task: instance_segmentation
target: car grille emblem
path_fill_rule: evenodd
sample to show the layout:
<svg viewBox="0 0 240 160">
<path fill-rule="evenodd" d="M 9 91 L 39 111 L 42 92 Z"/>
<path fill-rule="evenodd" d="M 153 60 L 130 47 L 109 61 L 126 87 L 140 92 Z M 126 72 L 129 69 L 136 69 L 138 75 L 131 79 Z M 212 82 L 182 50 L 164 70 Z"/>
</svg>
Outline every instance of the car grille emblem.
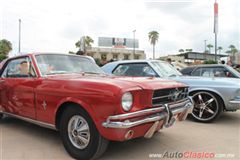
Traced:
<svg viewBox="0 0 240 160">
<path fill-rule="evenodd" d="M 169 98 L 170 99 L 174 101 L 174 102 L 178 99 L 182 92 L 183 91 L 178 90 L 178 88 L 175 89 L 175 90 L 170 93 Z"/>
</svg>

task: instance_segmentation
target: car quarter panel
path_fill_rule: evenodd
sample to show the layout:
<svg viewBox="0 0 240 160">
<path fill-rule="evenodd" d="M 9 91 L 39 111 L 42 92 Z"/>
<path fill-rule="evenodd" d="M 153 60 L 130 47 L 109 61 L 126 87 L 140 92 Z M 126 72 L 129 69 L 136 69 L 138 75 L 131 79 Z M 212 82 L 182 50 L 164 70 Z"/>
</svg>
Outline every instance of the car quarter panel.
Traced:
<svg viewBox="0 0 240 160">
<path fill-rule="evenodd" d="M 221 97 L 224 103 L 226 111 L 227 110 L 236 110 L 236 105 L 230 103 L 230 100 L 234 99 L 235 96 L 237 91 L 240 90 L 240 79 L 232 78 L 226 78 L 202 77 L 198 77 L 186 76 L 182 76 L 180 77 L 174 77 L 170 79 L 172 79 L 186 84 L 189 85 L 189 92 L 200 91 L 210 91 L 214 93 L 215 93 Z"/>
</svg>

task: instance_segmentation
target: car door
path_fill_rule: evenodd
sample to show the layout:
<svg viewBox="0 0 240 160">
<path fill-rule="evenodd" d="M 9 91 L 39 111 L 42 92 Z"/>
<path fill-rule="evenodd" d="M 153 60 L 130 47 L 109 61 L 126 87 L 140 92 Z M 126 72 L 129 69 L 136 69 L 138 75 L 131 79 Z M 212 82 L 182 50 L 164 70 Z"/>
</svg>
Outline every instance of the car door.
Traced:
<svg viewBox="0 0 240 160">
<path fill-rule="evenodd" d="M 8 60 L 4 66 L 2 70 L 0 82 L 1 102 L 0 100 L 3 110 L 8 113 L 25 117 L 34 119 L 36 117 L 35 108 L 35 90 L 37 83 L 35 77 L 36 75 L 31 62 L 30 58 L 27 56 L 28 57 L 24 57 Z"/>
</svg>

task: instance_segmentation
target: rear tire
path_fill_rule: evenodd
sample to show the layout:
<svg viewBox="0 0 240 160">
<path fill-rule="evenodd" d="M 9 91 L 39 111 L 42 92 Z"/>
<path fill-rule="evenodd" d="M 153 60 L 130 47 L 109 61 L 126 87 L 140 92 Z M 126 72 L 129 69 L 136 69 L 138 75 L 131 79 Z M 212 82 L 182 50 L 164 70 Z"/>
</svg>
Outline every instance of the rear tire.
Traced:
<svg viewBox="0 0 240 160">
<path fill-rule="evenodd" d="M 87 112 L 78 106 L 74 105 L 69 105 L 65 111 L 64 111 L 60 121 L 60 133 L 63 143 L 64 146 L 66 150 L 73 158 L 78 159 L 82 159 L 86 160 L 91 159 L 95 159 L 99 157 L 106 151 L 108 144 L 108 140 L 107 140 L 100 135 L 93 121 L 90 117 Z"/>
</svg>

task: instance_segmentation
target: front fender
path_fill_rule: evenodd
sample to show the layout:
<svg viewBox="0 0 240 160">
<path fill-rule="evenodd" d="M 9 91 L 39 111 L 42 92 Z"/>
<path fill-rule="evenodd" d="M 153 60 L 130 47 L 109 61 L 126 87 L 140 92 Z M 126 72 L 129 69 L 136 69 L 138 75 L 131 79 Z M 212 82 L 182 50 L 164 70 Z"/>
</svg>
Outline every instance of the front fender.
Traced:
<svg viewBox="0 0 240 160">
<path fill-rule="evenodd" d="M 93 121 L 100 134 L 105 138 L 108 139 L 112 139 L 109 137 L 113 136 L 107 132 L 110 132 L 105 128 L 102 125 L 103 122 L 106 121 L 107 117 L 110 115 L 114 114 L 115 111 L 114 104 L 111 105 L 111 107 L 106 107 L 105 109 L 107 110 L 103 110 L 102 107 L 96 106 L 92 106 L 82 100 L 75 98 L 71 97 L 67 97 L 67 98 L 62 99 L 58 104 L 56 109 L 54 113 L 55 113 L 55 118 L 57 115 L 58 110 L 62 107 L 64 103 L 73 103 L 77 104 L 85 110 L 89 115 Z M 55 120 L 55 125 L 56 123 L 56 119 Z M 103 113 L 105 114 L 102 114 Z"/>
</svg>

